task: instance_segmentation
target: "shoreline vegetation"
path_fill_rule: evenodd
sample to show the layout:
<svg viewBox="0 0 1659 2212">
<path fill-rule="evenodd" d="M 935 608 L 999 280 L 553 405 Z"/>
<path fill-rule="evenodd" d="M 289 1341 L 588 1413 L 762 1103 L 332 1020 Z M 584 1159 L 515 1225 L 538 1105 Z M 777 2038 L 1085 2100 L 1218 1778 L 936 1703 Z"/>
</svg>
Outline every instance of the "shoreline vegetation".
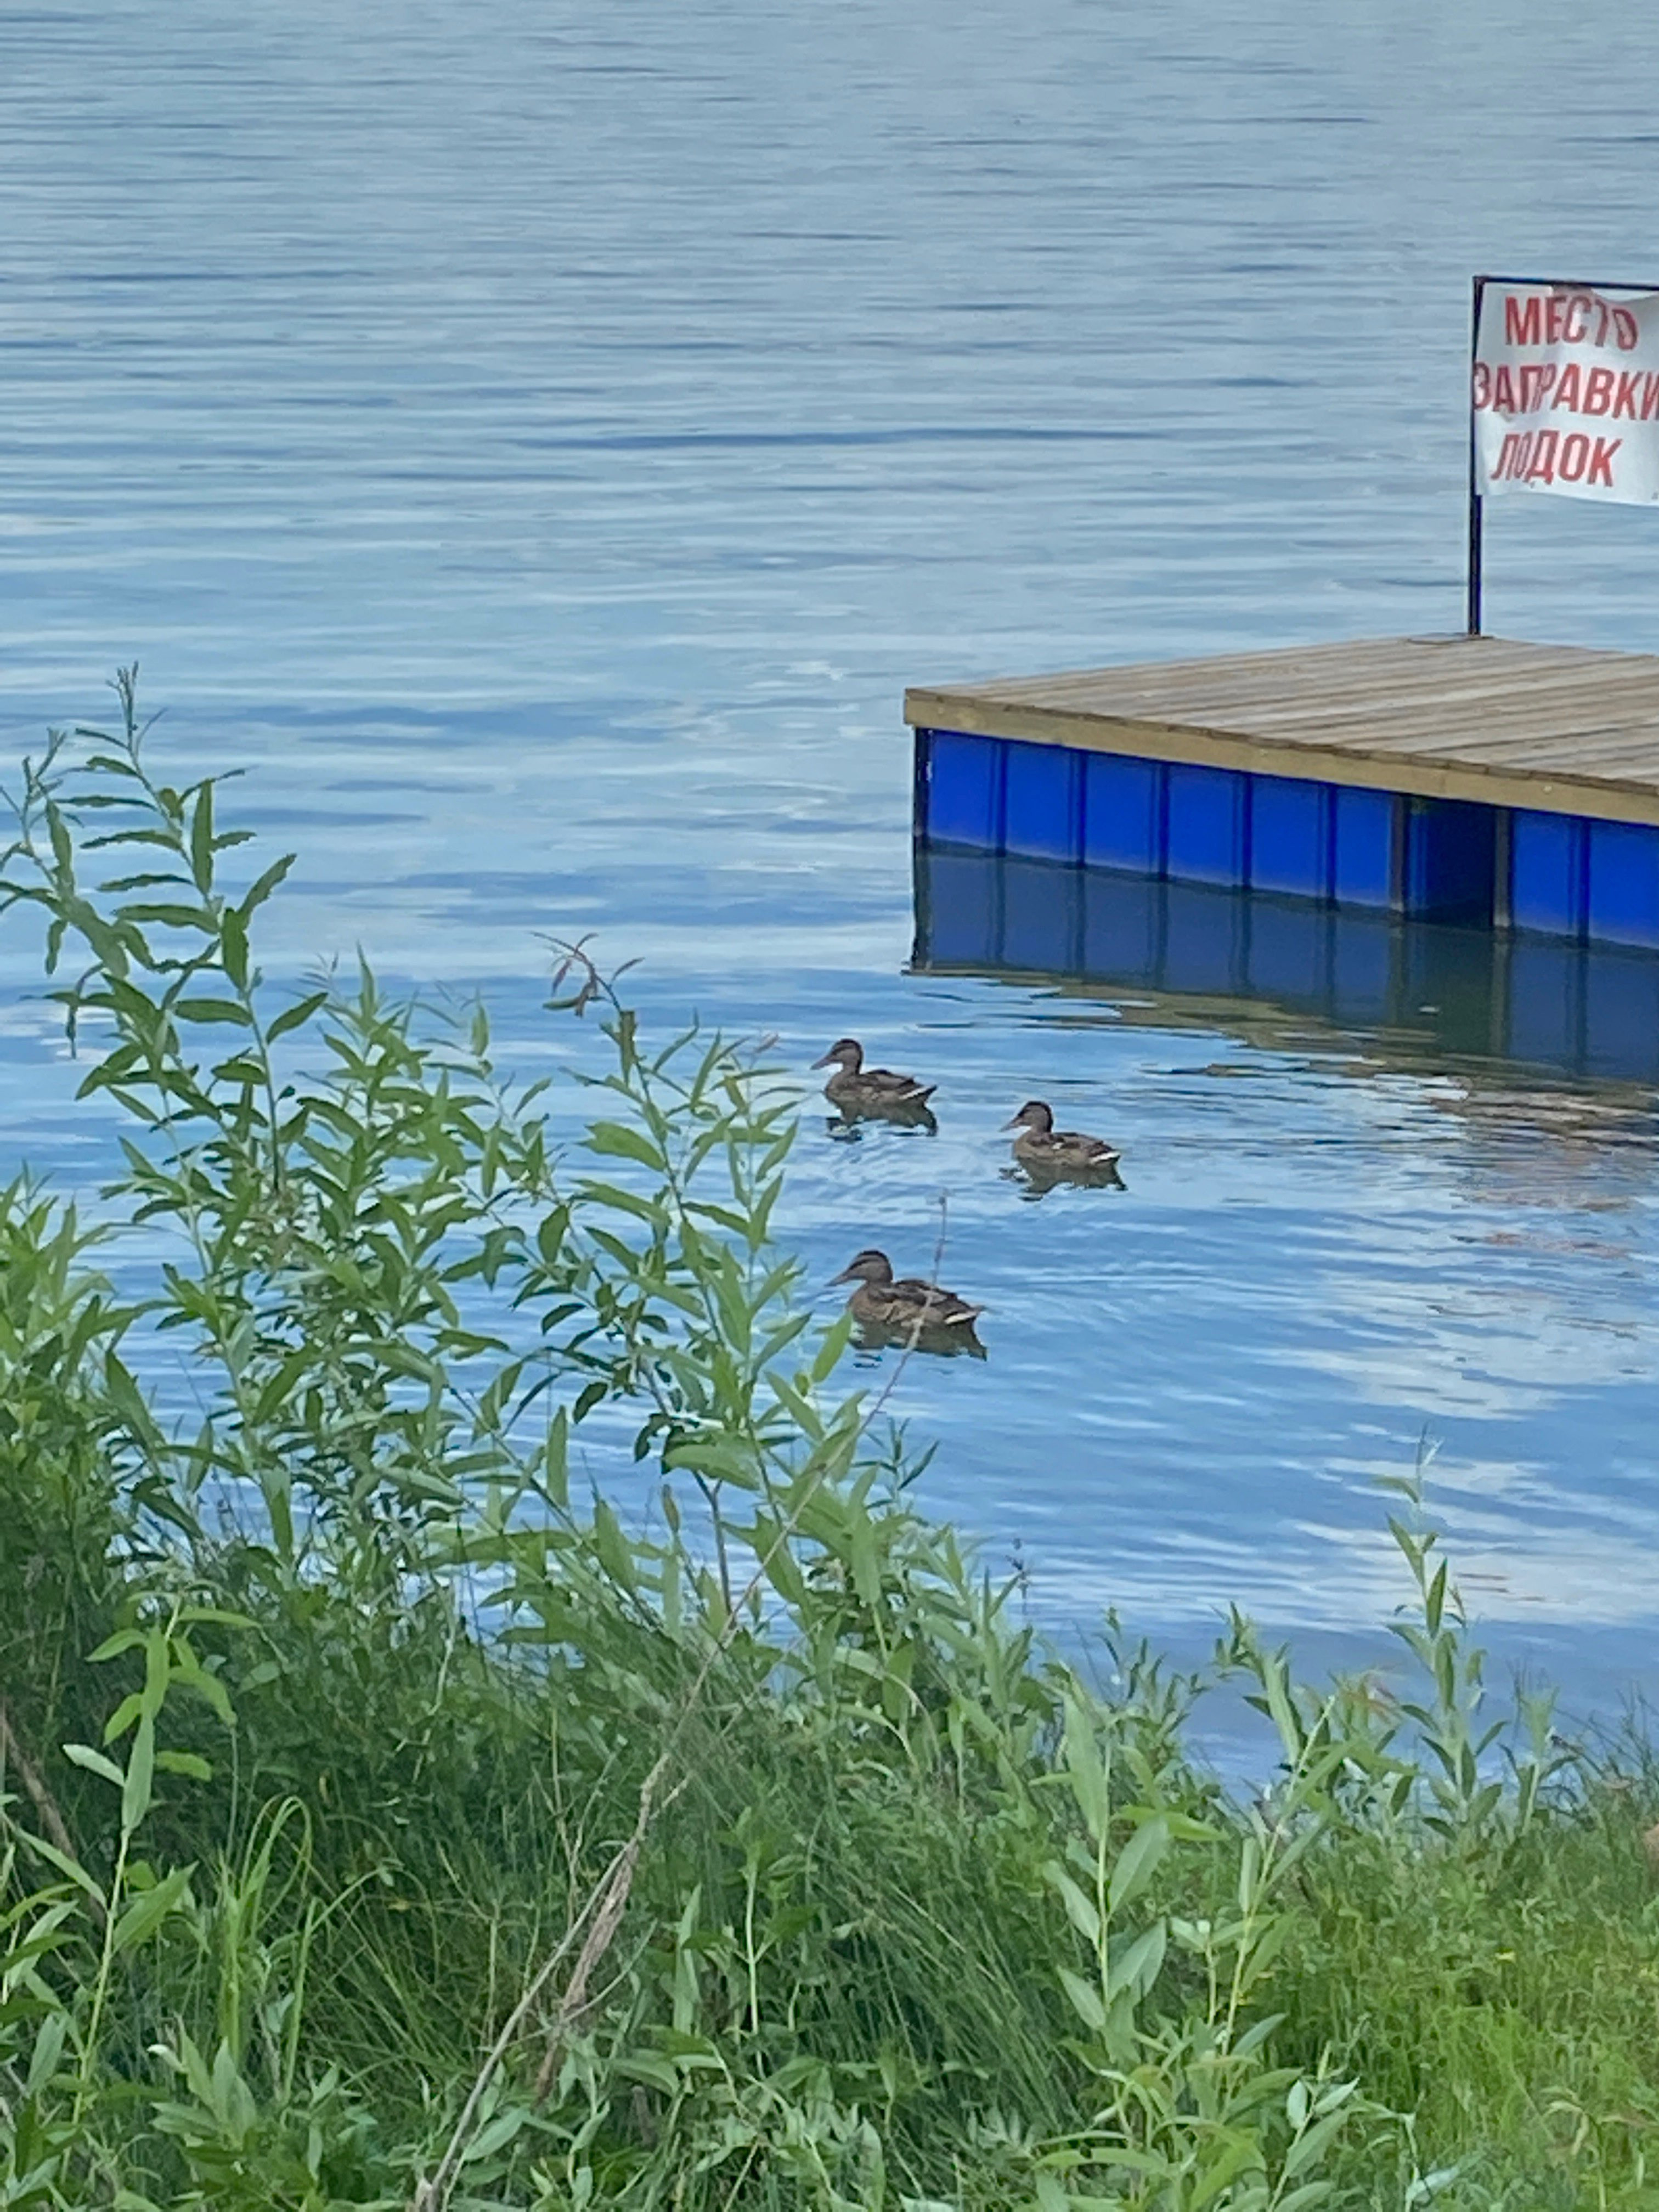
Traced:
<svg viewBox="0 0 1659 2212">
<path fill-rule="evenodd" d="M 1557 1739 L 1546 1698 L 1496 1701 L 1414 1484 L 1390 1522 L 1417 1596 L 1396 1624 L 1410 1686 L 1308 1683 L 1236 1618 L 1202 1677 L 1107 1639 L 1084 1668 L 1045 1653 L 957 1538 L 916 1509 L 916 1457 L 877 1397 L 845 1390 L 846 1318 L 825 1329 L 801 1308 L 799 1267 L 770 1237 L 795 1124 L 793 1094 L 761 1052 L 699 1032 L 651 1042 L 580 946 L 561 951 L 549 1017 L 592 1016 L 588 1075 L 514 1089 L 493 1066 L 488 1023 L 383 997 L 366 968 L 295 997 L 261 984 L 256 923 L 290 863 L 252 867 L 213 779 L 172 790 L 149 768 L 130 671 L 113 732 L 57 734 L 23 775 L 0 899 L 39 910 L 52 989 L 123 1148 L 95 1222 L 21 1180 L 0 1201 L 0 2205 L 149 2212 L 619 2207 L 1310 2212 L 1310 2207 L 1638 2208 L 1659 2203 L 1659 1901 L 1642 1839 L 1659 1809 L 1659 1769 L 1634 1727 L 1595 1752 Z M 1211 1684 L 1243 1685 L 1275 1734 L 1278 1770 L 1258 1797 L 1230 1791 L 1191 1752 L 1188 1718 Z M 596 1416 L 632 1444 L 658 1502 L 642 1530 L 569 1481 L 572 1432 Z"/>
</svg>

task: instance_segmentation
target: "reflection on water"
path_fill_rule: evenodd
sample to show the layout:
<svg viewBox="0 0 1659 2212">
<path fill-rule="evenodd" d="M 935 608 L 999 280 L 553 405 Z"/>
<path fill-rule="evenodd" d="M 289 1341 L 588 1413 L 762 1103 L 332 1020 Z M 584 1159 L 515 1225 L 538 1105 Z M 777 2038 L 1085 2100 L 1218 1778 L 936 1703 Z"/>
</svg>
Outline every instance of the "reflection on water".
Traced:
<svg viewBox="0 0 1659 2212">
<path fill-rule="evenodd" d="M 1023 1163 L 1006 1173 L 1019 1185 L 1022 1197 L 1035 1203 L 1059 1190 L 1092 1188 L 1121 1192 L 1127 1188 L 1117 1162 L 1096 1166 L 1067 1168 Z"/>
<path fill-rule="evenodd" d="M 1066 1553 L 1066 1597 L 1087 1592 L 1199 1627 L 1231 1589 L 1263 1614 L 1343 1638 L 1399 1595 L 1374 1482 L 1430 1455 L 1433 1494 L 1474 1598 L 1506 1651 L 1538 1650 L 1577 1682 L 1553 1636 L 1570 1625 L 1578 1662 L 1607 1632 L 1659 1609 L 1659 1516 L 1652 1444 L 1659 1348 L 1652 1294 L 1659 1264 L 1659 960 L 1329 913 L 1297 902 L 925 849 L 915 856 L 917 1018 L 958 1024 L 938 1040 L 942 1146 L 970 1071 L 985 1108 L 1030 1086 L 1124 1146 L 1125 1193 L 1098 1211 L 1072 1205 L 1011 1245 L 989 1199 L 957 1194 L 955 1267 L 978 1266 L 1008 1427 L 1026 1401 L 1033 1467 L 1042 1425 L 1066 1450 L 1042 1475 L 1042 1510 L 1006 1516 Z M 930 1409 L 959 1456 L 979 1455 L 970 1419 L 936 1399 Z"/>
<path fill-rule="evenodd" d="M 855 1330 L 854 1342 L 858 1352 L 870 1355 L 893 1353 L 905 1358 L 913 1354 L 945 1358 L 964 1357 L 982 1360 L 988 1358 L 988 1351 L 971 1323 L 959 1328 L 902 1328 L 863 1322 Z"/>
<path fill-rule="evenodd" d="M 1382 1032 L 1402 1065 L 1430 1065 L 1453 1055 L 1518 1061 L 1575 1077 L 1588 1075 L 1648 1085 L 1659 1082 L 1659 956 L 1321 908 L 1312 902 L 918 846 L 915 854 L 915 969 L 1029 976 L 1147 997 L 1122 1016 L 1165 1024 L 1239 1023 L 1252 1038 L 1292 1045 L 1307 1041 L 1308 1022 Z M 1571 1107 L 1565 1118 L 1583 1113 L 1605 1137 L 1605 1115 L 1596 1108 Z"/>
</svg>

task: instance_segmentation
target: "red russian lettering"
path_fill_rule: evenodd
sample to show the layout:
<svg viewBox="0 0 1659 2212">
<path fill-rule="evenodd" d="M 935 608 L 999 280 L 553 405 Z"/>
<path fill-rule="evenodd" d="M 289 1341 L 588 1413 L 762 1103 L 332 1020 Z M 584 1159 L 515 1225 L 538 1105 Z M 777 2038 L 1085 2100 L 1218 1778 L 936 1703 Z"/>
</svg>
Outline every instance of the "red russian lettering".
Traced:
<svg viewBox="0 0 1659 2212">
<path fill-rule="evenodd" d="M 1557 344 L 1563 341 L 1567 301 L 1565 295 L 1552 294 L 1546 305 L 1546 328 L 1548 343 Z"/>
<path fill-rule="evenodd" d="M 1563 482 L 1577 483 L 1584 476 L 1590 457 L 1590 439 L 1585 433 L 1568 434 L 1562 441 L 1559 464 L 1559 473 Z"/>
<path fill-rule="evenodd" d="M 1492 404 L 1499 413 L 1512 414 L 1517 411 L 1515 388 L 1509 365 L 1500 363 L 1497 368 L 1492 385 Z"/>
<path fill-rule="evenodd" d="M 1504 296 L 1505 341 L 1512 346 L 1541 343 L 1540 301 L 1535 295 L 1522 301 L 1511 294 Z"/>
<path fill-rule="evenodd" d="M 1518 409 L 1512 406 L 1510 411 L 1529 414 L 1541 410 L 1556 379 L 1556 368 L 1553 363 L 1522 363 L 1517 371 L 1520 391 L 1520 402 Z M 1495 398 L 1494 405 L 1501 404 Z"/>
<path fill-rule="evenodd" d="M 1641 371 L 1618 372 L 1614 401 L 1610 411 L 1614 417 L 1626 416 L 1634 420 L 1637 415 L 1637 387 L 1640 380 Z"/>
<path fill-rule="evenodd" d="M 1522 447 L 1530 447 L 1531 434 L 1505 434 L 1503 440 L 1497 464 L 1492 472 L 1494 480 L 1504 477 L 1518 478 L 1524 473 L 1521 465 Z"/>
<path fill-rule="evenodd" d="M 1615 380 L 1614 373 L 1608 368 L 1598 366 L 1590 369 L 1585 380 L 1582 412 L 1588 416 L 1595 416 L 1606 415 L 1610 411 Z"/>
<path fill-rule="evenodd" d="M 1490 397 L 1491 376 L 1487 364 L 1477 361 L 1474 365 L 1472 404 L 1476 410 L 1485 408 L 1488 404 Z"/>
<path fill-rule="evenodd" d="M 1601 483 L 1609 489 L 1613 488 L 1612 468 L 1613 458 L 1623 442 L 1621 439 L 1609 439 L 1599 437 L 1595 440 L 1585 481 L 1590 484 Z"/>
<path fill-rule="evenodd" d="M 1640 415 L 1640 420 L 1651 421 L 1659 411 L 1659 373 L 1650 373 L 1644 375 Z"/>
<path fill-rule="evenodd" d="M 1528 459 L 1525 474 L 1527 482 L 1539 481 L 1547 484 L 1555 481 L 1556 457 L 1560 434 L 1553 429 L 1541 429 L 1534 434 L 1533 449 Z"/>
<path fill-rule="evenodd" d="M 1583 295 L 1572 295 L 1568 297 L 1563 319 L 1563 336 L 1566 343 L 1576 343 L 1582 342 L 1586 334 L 1584 311 L 1590 306 L 1590 302 Z"/>
<path fill-rule="evenodd" d="M 1638 328 L 1634 315 L 1626 308 L 1616 307 L 1611 311 L 1616 342 L 1620 350 L 1632 350 L 1636 348 L 1638 338 Z"/>
<path fill-rule="evenodd" d="M 1570 362 L 1561 371 L 1556 385 L 1553 405 L 1555 410 L 1568 409 L 1577 412 L 1579 406 L 1582 380 L 1582 374 L 1577 362 Z"/>
</svg>

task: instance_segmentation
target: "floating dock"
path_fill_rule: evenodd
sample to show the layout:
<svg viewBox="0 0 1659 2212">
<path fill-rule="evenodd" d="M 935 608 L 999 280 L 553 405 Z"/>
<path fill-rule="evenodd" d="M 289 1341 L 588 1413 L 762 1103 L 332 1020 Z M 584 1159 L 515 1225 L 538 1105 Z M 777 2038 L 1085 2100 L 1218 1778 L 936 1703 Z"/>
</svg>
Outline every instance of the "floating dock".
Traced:
<svg viewBox="0 0 1659 2212">
<path fill-rule="evenodd" d="M 915 732 L 915 836 L 924 846 L 1062 862 L 1158 881 L 1268 892 L 1328 906 L 1624 946 L 1659 949 L 1659 657 L 1461 635 L 1376 641 L 907 690 L 904 717 Z"/>
</svg>

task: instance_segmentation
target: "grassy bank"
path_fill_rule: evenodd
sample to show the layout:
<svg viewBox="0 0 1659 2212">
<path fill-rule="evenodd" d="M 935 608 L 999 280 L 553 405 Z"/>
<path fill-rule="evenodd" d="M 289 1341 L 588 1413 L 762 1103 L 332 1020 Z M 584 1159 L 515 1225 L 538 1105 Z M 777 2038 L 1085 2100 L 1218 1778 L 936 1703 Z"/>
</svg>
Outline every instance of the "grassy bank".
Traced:
<svg viewBox="0 0 1659 2212">
<path fill-rule="evenodd" d="M 257 919 L 286 870 L 249 860 L 210 782 L 174 792 L 150 776 L 128 685 L 114 732 L 67 736 L 29 769 L 1 880 L 14 908 L 33 908 L 91 1091 L 120 1110 L 125 1163 L 92 1229 L 21 1182 L 0 1201 L 0 2203 L 48 2207 L 817 2207 L 1246 2208 L 1644 2206 L 1658 2084 L 1659 1908 L 1642 1843 L 1659 1790 L 1642 1747 L 1594 1756 L 1554 1740 L 1545 1708 L 1495 1709 L 1419 1499 L 1401 1498 L 1395 1533 L 1416 1585 L 1407 1704 L 1366 1683 L 1310 1686 L 1237 1622 L 1206 1679 L 1246 1685 L 1278 1736 L 1279 1768 L 1260 1798 L 1230 1795 L 1188 1753 L 1189 1714 L 1206 1687 L 1127 1650 L 1082 1674 L 1043 1654 L 952 1534 L 917 1514 L 902 1445 L 840 1374 L 845 1333 L 808 1324 L 794 1264 L 769 1236 L 794 1126 L 787 1090 L 743 1047 L 700 1035 L 649 1042 L 578 951 L 556 976 L 548 1019 L 586 1021 L 587 1083 L 523 1092 L 497 1077 L 487 1028 L 384 1000 L 366 972 L 297 997 L 261 985 Z M 658 1503 L 643 1529 L 572 1489 L 567 1460 L 580 1424 L 625 1425 Z"/>
</svg>

